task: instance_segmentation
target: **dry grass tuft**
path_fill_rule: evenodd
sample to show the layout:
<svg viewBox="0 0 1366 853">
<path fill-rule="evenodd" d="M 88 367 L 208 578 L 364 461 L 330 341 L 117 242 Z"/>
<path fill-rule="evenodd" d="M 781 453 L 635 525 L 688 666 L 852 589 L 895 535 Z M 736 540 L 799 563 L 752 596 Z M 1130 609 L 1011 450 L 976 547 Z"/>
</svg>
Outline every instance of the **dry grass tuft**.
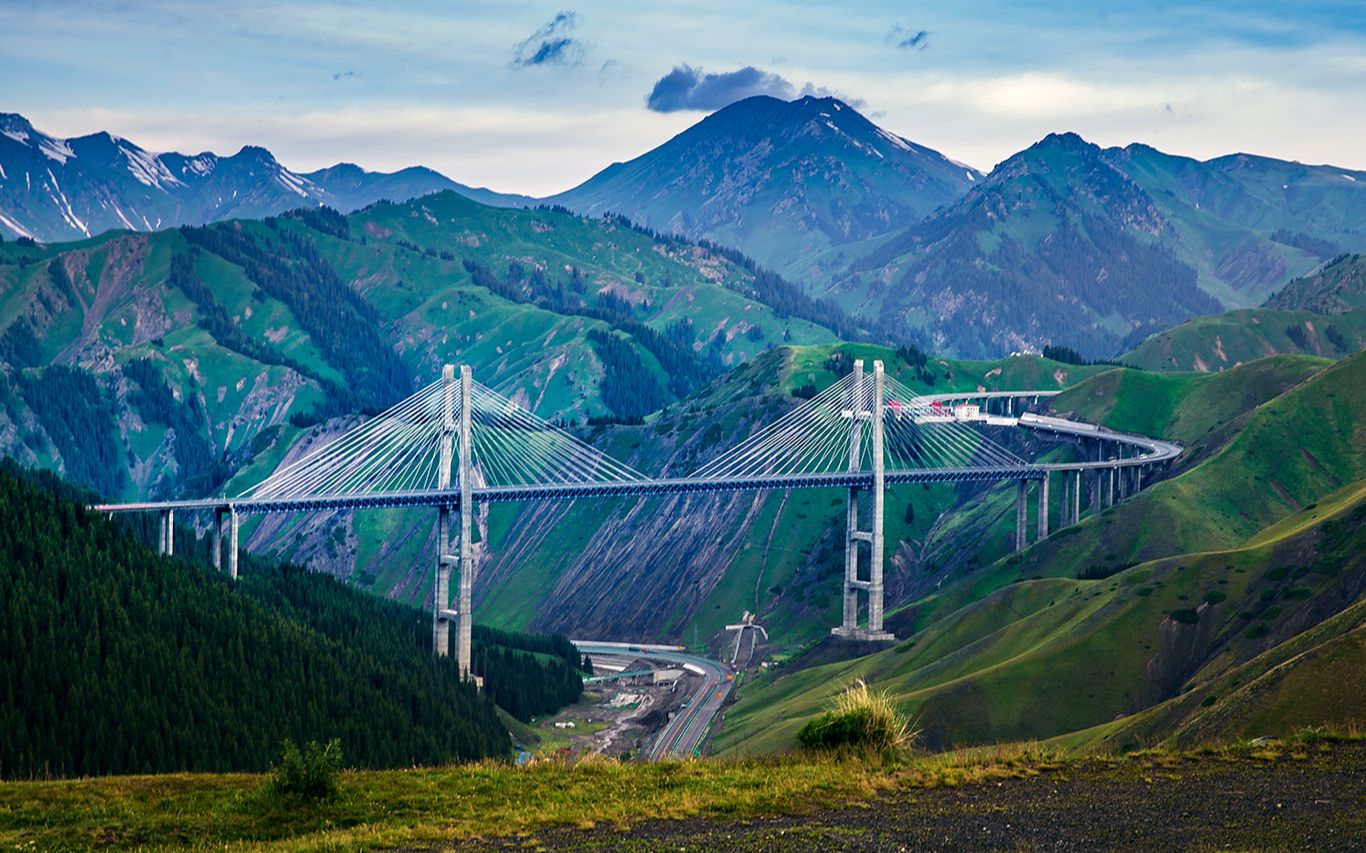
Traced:
<svg viewBox="0 0 1366 853">
<path fill-rule="evenodd" d="M 809 721 L 797 734 L 802 745 L 812 748 L 835 749 L 846 748 L 884 751 L 904 749 L 912 745 L 919 734 L 894 704 L 887 692 L 872 690 L 866 682 L 859 678 L 836 697 L 834 708 Z"/>
</svg>

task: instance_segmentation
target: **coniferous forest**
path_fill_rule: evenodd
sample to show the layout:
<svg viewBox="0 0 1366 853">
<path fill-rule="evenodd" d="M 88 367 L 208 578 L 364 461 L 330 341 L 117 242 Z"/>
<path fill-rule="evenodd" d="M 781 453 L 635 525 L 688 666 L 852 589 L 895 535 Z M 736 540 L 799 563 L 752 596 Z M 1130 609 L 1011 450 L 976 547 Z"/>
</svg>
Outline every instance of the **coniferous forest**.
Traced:
<svg viewBox="0 0 1366 853">
<path fill-rule="evenodd" d="M 431 657 L 429 614 L 377 599 L 328 577 L 293 567 L 270 566 L 243 554 L 242 576 L 235 584 L 193 559 L 161 557 L 140 540 L 146 520 L 127 524 L 97 516 L 82 507 L 87 496 L 47 473 L 30 473 L 5 460 L 0 468 L 0 778 L 148 772 L 262 770 L 278 755 L 281 740 L 341 740 L 348 763 L 363 767 L 392 767 L 466 760 L 507 754 L 511 742 L 493 707 L 505 689 L 480 692 L 459 679 L 453 658 Z M 475 648 L 491 684 L 525 682 L 542 690 L 515 693 L 515 716 L 551 711 L 578 697 L 582 682 L 561 651 L 564 638 L 481 636 Z M 549 653 L 505 656 L 503 642 Z M 486 654 L 480 644 L 499 641 L 498 653 Z"/>
</svg>

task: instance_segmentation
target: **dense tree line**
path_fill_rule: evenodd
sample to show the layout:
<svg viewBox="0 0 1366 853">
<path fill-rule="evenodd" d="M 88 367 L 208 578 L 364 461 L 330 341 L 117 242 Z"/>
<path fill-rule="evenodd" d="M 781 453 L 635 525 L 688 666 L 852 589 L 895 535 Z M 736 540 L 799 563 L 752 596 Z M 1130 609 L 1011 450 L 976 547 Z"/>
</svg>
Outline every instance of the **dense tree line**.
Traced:
<svg viewBox="0 0 1366 853">
<path fill-rule="evenodd" d="M 42 361 L 41 345 L 28 318 L 21 315 L 8 327 L 0 338 L 0 362 L 8 366 L 20 368 L 39 366 Z"/>
<path fill-rule="evenodd" d="M 186 560 L 159 557 L 121 525 L 87 512 L 51 474 L 26 475 L 8 460 L 0 464 L 0 690 L 0 774 L 6 778 L 190 770 L 264 770 L 286 737 L 296 741 L 341 739 L 349 762 L 366 767 L 393 767 L 501 755 L 511 747 L 492 705 L 459 678 L 452 659 L 436 659 L 420 645 L 419 613 L 377 600 L 324 576 L 251 564 L 237 585 Z"/>
<path fill-rule="evenodd" d="M 514 717 L 526 723 L 535 717 L 553 713 L 579 699 L 583 689 L 582 672 L 583 661 L 576 649 L 563 635 L 545 636 L 502 631 L 484 626 L 474 626 L 472 633 L 472 670 L 484 678 L 484 689 L 496 703 Z"/>
<path fill-rule="evenodd" d="M 67 272 L 61 258 L 55 258 L 49 262 L 47 269 L 51 282 L 58 292 L 65 298 L 72 307 L 79 305 L 76 295 L 74 285 Z"/>
<path fill-rule="evenodd" d="M 191 394 L 183 401 L 177 399 L 164 377 L 160 364 L 152 359 L 132 359 L 123 366 L 123 375 L 138 386 L 129 394 L 128 403 L 138 410 L 144 420 L 165 424 L 174 433 L 173 454 L 178 467 L 181 482 L 202 475 L 214 465 L 214 454 L 208 438 L 209 422 L 197 395 Z"/>
<path fill-rule="evenodd" d="M 629 339 L 614 333 L 595 329 L 589 331 L 588 338 L 603 365 L 604 373 L 600 388 L 604 404 L 621 418 L 641 417 L 660 408 L 669 402 L 668 394 L 642 360 Z"/>
<path fill-rule="evenodd" d="M 349 221 L 345 215 L 334 209 L 326 206 L 306 207 L 287 212 L 282 216 L 297 220 L 316 231 L 343 240 L 350 240 L 350 226 Z"/>
<path fill-rule="evenodd" d="M 306 237 L 277 228 L 272 238 L 253 236 L 250 230 L 230 223 L 197 228 L 185 227 L 180 230 L 188 241 L 241 267 L 248 278 L 269 295 L 286 305 L 328 362 L 347 377 L 346 387 L 333 387 L 321 415 L 381 410 L 407 395 L 412 385 L 405 366 L 381 335 L 379 314 L 363 297 L 347 286 Z"/>
<path fill-rule="evenodd" d="M 55 364 L 41 370 L 16 371 L 13 378 L 14 389 L 35 415 L 62 460 L 63 472 L 68 479 L 89 487 L 104 496 L 119 496 L 126 484 L 125 465 L 117 438 L 116 411 L 110 395 L 86 371 Z"/>
<path fill-rule="evenodd" d="M 1342 252 L 1341 247 L 1333 242 L 1312 236 L 1303 232 L 1293 232 L 1288 229 L 1281 228 L 1271 234 L 1271 240 L 1302 250 L 1323 259 L 1333 258 Z"/>
</svg>

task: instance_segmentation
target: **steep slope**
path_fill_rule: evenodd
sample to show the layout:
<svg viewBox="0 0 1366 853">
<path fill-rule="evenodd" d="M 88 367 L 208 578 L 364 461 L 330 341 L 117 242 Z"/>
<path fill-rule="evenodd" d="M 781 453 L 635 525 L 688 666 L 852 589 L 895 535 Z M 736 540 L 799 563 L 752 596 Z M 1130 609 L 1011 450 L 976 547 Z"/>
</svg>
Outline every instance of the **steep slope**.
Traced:
<svg viewBox="0 0 1366 853">
<path fill-rule="evenodd" d="M 944 351 L 972 355 L 1053 343 L 1074 345 L 1088 355 L 1102 357 L 1195 314 L 1257 305 L 1288 279 L 1343 251 L 1366 246 L 1366 175 L 1328 166 L 1309 166 L 1241 155 L 1204 162 L 1172 156 L 1141 145 L 1101 150 L 1073 134 L 1054 134 L 1002 163 L 963 198 L 926 220 L 882 241 L 831 281 L 833 289 L 851 310 L 871 314 L 894 312 Z"/>
<path fill-rule="evenodd" d="M 732 245 L 779 271 L 820 251 L 894 230 L 959 197 L 981 176 L 974 170 L 878 127 L 848 105 L 834 98 L 806 97 L 790 102 L 758 95 L 727 106 L 662 145 L 626 163 L 613 164 L 583 184 L 546 200 L 589 214 L 618 213 L 657 230 Z"/>
<path fill-rule="evenodd" d="M 1365 593 L 1366 437 L 1362 435 L 1366 354 L 1334 364 L 1294 355 L 1268 359 L 1218 374 L 1162 376 L 1118 369 L 1095 375 L 1052 399 L 1054 408 L 1125 430 L 1161 432 L 1190 445 L 1172 477 L 1017 554 L 946 577 L 888 618 L 904 642 L 868 658 L 781 675 L 743 698 L 728 719 L 719 743 L 726 749 L 753 750 L 791 747 L 793 732 L 839 685 L 862 675 L 893 689 L 926 729 L 932 745 L 1053 736 L 1097 726 L 1100 738 L 1117 714 L 1137 714 L 1171 700 L 1181 706 L 1164 720 L 1107 741 L 1114 746 L 1171 735 L 1209 690 L 1188 701 L 1184 692 L 1238 671 L 1242 680 L 1218 688 L 1221 697 L 1290 658 L 1285 654 L 1249 669 L 1249 662 L 1294 639 L 1303 650 L 1327 642 L 1351 658 L 1353 622 L 1301 641 L 1298 636 L 1352 606 Z M 1286 725 L 1342 719 L 1344 694 L 1326 690 L 1296 706 L 1282 690 L 1267 688 L 1256 702 L 1245 696 L 1230 705 L 1225 734 L 1242 720 L 1280 721 Z M 966 526 L 981 525 L 981 511 L 964 507 Z M 1296 678 L 1313 680 L 1313 666 Z"/>
<path fill-rule="evenodd" d="M 235 584 L 185 561 L 160 557 L 117 524 L 86 511 L 49 478 L 35 486 L 8 461 L 0 469 L 0 606 L 6 611 L 0 629 L 0 720 L 0 763 L 6 778 L 181 771 L 261 771 L 277 756 L 281 739 L 341 738 L 347 761 L 363 767 L 402 767 L 507 754 L 510 743 L 492 704 L 461 679 L 451 659 L 436 659 L 421 644 L 427 623 L 417 612 L 363 596 L 325 577 L 270 568 L 254 569 Z"/>
<path fill-rule="evenodd" d="M 1053 135 L 1001 164 L 963 199 L 940 211 L 850 267 L 851 274 L 835 283 L 836 294 L 853 311 L 872 314 L 892 312 L 923 333 L 938 351 L 977 356 L 1063 342 L 1093 356 L 1108 355 L 1137 329 L 1170 326 L 1194 314 L 1214 312 L 1220 304 L 1199 289 L 1196 273 L 1160 243 L 1168 224 L 1151 197 L 1110 163 L 1099 148 L 1072 134 Z"/>
<path fill-rule="evenodd" d="M 491 204 L 517 206 L 530 200 L 464 187 L 427 168 L 413 167 L 390 174 L 369 172 L 347 163 L 303 175 L 286 169 L 264 148 L 248 146 L 228 158 L 208 152 L 192 155 L 148 152 L 127 140 L 104 132 L 63 140 L 42 133 L 20 114 L 0 114 L 0 236 L 28 237 L 44 242 L 79 239 L 112 230 L 150 231 L 182 225 L 198 225 L 234 217 L 259 218 L 299 207 L 325 205 L 348 212 L 383 199 L 398 202 L 444 190 L 463 192 Z"/>
<path fill-rule="evenodd" d="M 1266 307 L 1307 311 L 1321 314 L 1347 314 L 1366 307 L 1366 254 L 1340 256 L 1312 274 L 1293 280 L 1266 301 Z"/>
</svg>

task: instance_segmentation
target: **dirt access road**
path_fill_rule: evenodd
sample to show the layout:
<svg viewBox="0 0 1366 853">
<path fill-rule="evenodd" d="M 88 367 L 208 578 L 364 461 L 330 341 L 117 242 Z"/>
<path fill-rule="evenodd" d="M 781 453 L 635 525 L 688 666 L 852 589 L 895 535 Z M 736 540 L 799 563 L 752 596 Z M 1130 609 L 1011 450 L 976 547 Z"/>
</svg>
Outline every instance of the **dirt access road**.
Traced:
<svg viewBox="0 0 1366 853">
<path fill-rule="evenodd" d="M 1116 763 L 1078 762 L 1031 777 L 957 787 L 903 790 L 874 800 L 862 808 L 812 811 L 808 814 L 739 821 L 713 820 L 651 821 L 623 830 L 612 828 L 543 830 L 530 838 L 481 840 L 478 847 L 539 845 L 544 850 L 784 851 L 789 850 L 856 851 L 953 850 L 1272 850 L 1341 851 L 1366 849 L 1366 743 L 1334 744 L 1323 753 L 1314 745 L 1293 758 L 1290 749 L 1278 757 L 1206 755 L 1192 758 L 1132 759 Z"/>
</svg>

